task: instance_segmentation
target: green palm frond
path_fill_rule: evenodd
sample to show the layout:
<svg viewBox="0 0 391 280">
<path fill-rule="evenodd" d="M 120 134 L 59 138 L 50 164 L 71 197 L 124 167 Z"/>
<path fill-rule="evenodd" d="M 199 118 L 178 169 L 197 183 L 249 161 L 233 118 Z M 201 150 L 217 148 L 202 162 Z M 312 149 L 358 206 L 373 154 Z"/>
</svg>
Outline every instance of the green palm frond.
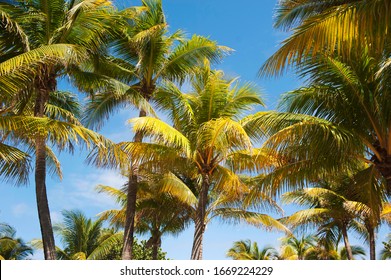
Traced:
<svg viewBox="0 0 391 280">
<path fill-rule="evenodd" d="M 153 101 L 159 109 L 163 110 L 167 113 L 171 120 L 174 126 L 179 129 L 184 125 L 181 120 L 187 120 L 188 124 L 194 122 L 194 109 L 192 106 L 192 102 L 194 99 L 192 95 L 184 94 L 174 83 L 166 81 L 161 87 L 159 87 L 156 91 Z"/>
<path fill-rule="evenodd" d="M 227 256 L 235 260 L 274 260 L 278 259 L 278 254 L 276 250 L 272 247 L 267 246 L 261 249 L 258 246 L 257 242 L 251 242 L 251 240 L 242 240 L 234 242 L 233 248 L 232 246 L 227 253 Z"/>
<path fill-rule="evenodd" d="M 204 37 L 194 35 L 191 39 L 181 44 L 169 55 L 167 59 L 168 63 L 165 64 L 161 71 L 163 76 L 167 77 L 171 80 L 177 80 L 182 81 L 183 79 L 184 73 L 188 73 L 192 72 L 195 67 L 201 63 L 199 62 L 206 58 L 208 60 L 217 62 L 221 60 L 223 56 L 232 51 L 229 47 L 218 46 L 216 42 L 210 40 Z M 157 74 L 157 78 L 161 75 Z"/>
<path fill-rule="evenodd" d="M 27 182 L 28 178 L 28 174 L 30 170 L 30 166 L 29 163 L 30 157 L 29 155 L 14 147 L 1 143 L 0 144 L 0 175 L 3 179 L 8 180 L 16 180 L 16 183 L 19 184 Z"/>
<path fill-rule="evenodd" d="M 88 125 L 96 126 L 98 128 L 102 126 L 104 120 L 109 118 L 110 115 L 114 112 L 127 107 L 130 105 L 135 107 L 146 112 L 151 115 L 156 115 L 153 109 L 147 100 L 135 89 L 131 87 L 116 80 L 111 79 L 104 89 L 104 92 L 97 94 L 96 93 L 88 104 L 85 110 L 85 119 Z"/>
<path fill-rule="evenodd" d="M 9 38 L 13 36 L 17 37 L 18 39 L 19 40 L 14 40 L 14 42 L 18 42 L 17 44 L 20 42 L 22 46 L 24 51 L 29 51 L 30 49 L 28 36 L 27 36 L 15 17 L 15 15 L 21 13 L 21 11 L 15 11 L 18 10 L 10 6 L 5 3 L 1 3 L 0 8 L 0 13 L 2 25 L 4 28 L 8 36 L 9 36 L 7 41 L 9 42 Z M 1 35 L 1 41 L 5 41 L 5 37 L 3 39 Z"/>
<path fill-rule="evenodd" d="M 57 29 L 55 31 L 51 38 L 50 43 L 59 42 L 64 42 L 64 41 L 83 46 L 95 51 L 101 49 L 107 38 L 116 34 L 116 28 L 122 25 L 119 17 L 114 13 L 114 9 L 110 1 L 90 0 L 85 0 L 80 2 L 67 11 L 66 17 L 61 26 Z M 116 27 L 113 22 L 117 24 Z"/>
<path fill-rule="evenodd" d="M 117 168 L 121 169 L 128 168 L 130 159 L 128 154 L 122 149 L 123 143 L 116 144 L 109 141 L 104 140 L 102 145 L 95 146 L 87 156 L 87 163 L 92 164 L 98 167 L 109 168 Z"/>
<path fill-rule="evenodd" d="M 391 259 L 391 235 L 388 235 L 387 241 L 385 242 L 383 242 L 384 247 L 381 251 L 380 259 L 384 260 L 388 259 Z"/>
<path fill-rule="evenodd" d="M 252 110 L 254 106 L 260 106 L 264 107 L 265 105 L 264 101 L 259 94 L 260 90 L 255 84 L 247 82 L 248 83 L 241 84 L 234 78 L 235 83 L 231 82 L 232 86 L 232 90 L 228 93 L 229 95 L 229 100 L 225 106 L 224 111 L 230 115 L 235 115 L 239 111 L 246 111 Z"/>
<path fill-rule="evenodd" d="M 90 253 L 86 259 L 89 260 L 98 260 L 105 259 L 105 258 L 111 251 L 114 246 L 117 246 L 123 242 L 123 232 L 119 232 L 114 234 L 107 238 L 102 242 Z"/>
<path fill-rule="evenodd" d="M 70 112 L 67 110 L 57 106 L 51 104 L 47 104 L 45 107 L 45 113 L 47 117 L 51 119 L 55 119 L 63 121 L 76 125 L 81 125 L 80 121 Z"/>
<path fill-rule="evenodd" d="M 70 256 L 60 248 L 56 246 L 56 251 L 57 259 L 62 260 L 70 260 L 73 258 Z M 42 240 L 38 239 L 34 239 L 29 242 L 29 243 L 32 247 L 33 248 L 37 250 L 42 250 L 43 248 L 43 244 Z"/>
<path fill-rule="evenodd" d="M 0 223 L 0 256 L 2 260 L 22 260 L 27 258 L 28 256 L 33 254 L 33 248 L 29 245 L 24 242 L 21 238 L 16 238 L 16 230 L 11 226 L 7 224 Z"/>
<path fill-rule="evenodd" d="M 49 97 L 49 101 L 45 109 L 47 116 L 54 119 L 67 121 L 80 126 L 80 122 L 78 120 L 81 116 L 81 105 L 77 99 L 76 95 L 70 92 L 62 91 L 56 91 L 51 93 Z M 47 106 L 51 106 L 52 111 L 53 110 L 52 114 L 50 114 L 50 109 L 47 108 Z"/>
<path fill-rule="evenodd" d="M 81 126 L 76 125 L 47 118 L 43 118 L 24 116 L 13 116 L 11 117 L 4 117 L 0 118 L 0 129 L 7 131 L 12 131 L 16 133 L 22 134 L 25 136 L 34 137 L 38 135 L 47 137 L 50 142 L 57 145 L 57 148 L 62 149 L 67 148 L 71 150 L 74 148 L 74 144 L 78 144 L 80 142 L 84 143 L 87 147 L 92 146 L 97 146 L 102 149 L 114 146 L 111 142 L 94 132 Z"/>
</svg>

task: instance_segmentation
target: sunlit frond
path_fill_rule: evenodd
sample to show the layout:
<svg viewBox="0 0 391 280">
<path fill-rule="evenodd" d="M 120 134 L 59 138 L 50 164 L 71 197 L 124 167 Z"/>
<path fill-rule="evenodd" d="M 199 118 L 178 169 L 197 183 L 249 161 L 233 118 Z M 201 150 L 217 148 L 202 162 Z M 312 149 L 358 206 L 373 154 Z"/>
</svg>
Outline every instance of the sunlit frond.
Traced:
<svg viewBox="0 0 391 280">
<path fill-rule="evenodd" d="M 189 205 L 194 206 L 197 204 L 198 200 L 196 196 L 183 181 L 172 173 L 168 173 L 163 176 L 163 177 L 161 181 L 162 186 L 160 190 L 161 192 L 165 192 L 176 197 L 178 200 Z"/>
<path fill-rule="evenodd" d="M 176 80 L 183 81 L 184 74 L 192 72 L 193 68 L 200 64 L 200 60 L 201 61 L 206 58 L 208 60 L 217 62 L 223 58 L 227 54 L 232 51 L 229 47 L 218 46 L 216 42 L 210 40 L 204 37 L 194 35 L 191 39 L 181 44 L 171 53 L 167 59 L 168 62 L 165 64 L 163 69 L 161 70 L 163 75 L 172 80 Z"/>
<path fill-rule="evenodd" d="M 232 208 L 219 208 L 214 211 L 214 215 L 226 220 L 236 223 L 240 222 L 244 222 L 257 227 L 261 227 L 262 226 L 270 230 L 274 229 L 285 232 L 285 233 L 289 234 L 291 233 L 289 229 L 277 220 L 268 215 L 254 212 L 247 211 L 242 209 Z"/>
<path fill-rule="evenodd" d="M 31 65 L 36 64 L 36 65 L 45 60 L 63 61 L 63 63 L 73 63 L 80 62 L 83 58 L 83 54 L 79 47 L 73 45 L 67 44 L 54 44 L 52 45 L 39 47 L 30 51 L 16 56 L 5 61 L 0 63 L 0 75 L 6 75 L 22 67 L 31 67 Z"/>
<path fill-rule="evenodd" d="M 247 134 L 243 128 L 239 123 L 232 120 L 228 118 L 218 118 L 220 119 L 211 120 L 201 125 L 198 131 L 198 146 L 211 151 L 208 153 L 212 153 L 215 149 L 217 153 L 220 153 L 226 155 L 234 149 L 251 149 L 251 141 Z"/>
<path fill-rule="evenodd" d="M 323 52 L 334 53 L 334 49 L 340 54 L 347 56 L 362 47 L 362 42 L 367 42 L 371 47 L 373 53 L 383 50 L 387 45 L 389 34 L 388 30 L 390 26 L 388 19 L 390 16 L 390 5 L 389 1 L 384 0 L 380 1 L 335 1 L 334 3 L 329 1 L 303 1 L 292 4 L 295 6 L 285 6 L 285 2 L 293 2 L 285 0 L 277 11 L 277 26 L 295 27 L 291 36 L 283 42 L 280 48 L 263 66 L 260 72 L 264 75 L 277 75 L 282 73 L 288 65 L 296 65 L 301 63 L 303 59 L 319 52 Z"/>
<path fill-rule="evenodd" d="M 186 155 L 190 155 L 190 144 L 188 139 L 180 132 L 174 128 L 162 121 L 158 119 L 150 117 L 145 117 L 141 118 L 135 118 L 128 121 L 133 125 L 133 130 L 142 132 L 146 137 L 151 137 L 156 143 L 166 145 L 173 148 L 177 148 L 178 150 Z"/>
</svg>

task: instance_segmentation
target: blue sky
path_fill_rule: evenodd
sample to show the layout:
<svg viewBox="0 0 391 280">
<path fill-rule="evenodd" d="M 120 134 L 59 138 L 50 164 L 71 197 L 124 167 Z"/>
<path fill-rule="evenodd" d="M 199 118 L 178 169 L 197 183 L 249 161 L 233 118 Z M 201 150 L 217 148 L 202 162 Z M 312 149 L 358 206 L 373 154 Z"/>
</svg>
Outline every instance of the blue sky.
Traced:
<svg viewBox="0 0 391 280">
<path fill-rule="evenodd" d="M 162 0 L 171 32 L 180 29 L 184 30 L 190 35 L 195 34 L 207 36 L 221 44 L 232 48 L 236 51 L 215 68 L 222 69 L 230 77 L 240 76 L 242 81 L 250 81 L 258 85 L 262 89 L 268 110 L 275 108 L 280 94 L 300 86 L 300 82 L 289 73 L 280 78 L 267 80 L 258 78 L 257 72 L 264 61 L 277 50 L 279 43 L 288 35 L 272 28 L 273 12 L 277 0 L 253 0 L 247 1 L 225 0 Z M 126 181 L 113 170 L 100 170 L 85 164 L 86 151 L 76 151 L 74 155 L 60 154 L 64 176 L 63 180 L 48 178 L 47 183 L 49 201 L 53 223 L 61 222 L 61 209 L 79 209 L 84 211 L 89 217 L 93 217 L 101 211 L 116 207 L 115 203 L 109 198 L 94 191 L 95 186 L 99 184 L 119 187 Z M 17 187 L 1 182 L 0 187 L 0 222 L 5 222 L 15 227 L 17 231 L 17 235 L 28 241 L 34 238 L 40 238 L 40 233 L 35 200 L 33 177 L 29 186 L 23 187 Z M 232 226 L 215 221 L 207 226 L 204 241 L 204 259 L 224 259 L 226 252 L 235 240 L 250 239 L 258 242 L 260 246 L 267 245 L 278 246 L 278 238 L 283 235 L 273 232 L 267 232 L 263 229 L 258 229 L 242 224 Z M 119 112 L 110 119 L 100 132 L 114 141 L 130 140 L 132 136 L 130 127 L 126 124 L 126 120 L 136 115 L 132 108 L 128 108 Z M 162 246 L 164 251 L 168 252 L 168 257 L 174 259 L 189 259 L 191 250 L 193 231 L 193 225 L 187 230 L 178 236 L 164 238 Z M 119 7 L 139 4 L 139 1 L 115 1 Z M 383 239 L 387 233 L 384 228 L 379 234 L 379 239 Z M 288 214 L 296 209 L 292 206 L 284 207 Z M 73 89 L 66 83 L 62 83 L 61 87 L 68 89 Z M 38 253 L 37 258 L 43 257 Z"/>
</svg>

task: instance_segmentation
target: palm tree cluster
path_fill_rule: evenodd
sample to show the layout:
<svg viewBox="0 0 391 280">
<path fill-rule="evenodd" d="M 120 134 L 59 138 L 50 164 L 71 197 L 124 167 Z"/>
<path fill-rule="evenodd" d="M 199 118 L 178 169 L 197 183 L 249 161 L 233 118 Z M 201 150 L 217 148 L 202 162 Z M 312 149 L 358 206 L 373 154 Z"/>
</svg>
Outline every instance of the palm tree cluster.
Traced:
<svg viewBox="0 0 391 280">
<path fill-rule="evenodd" d="M 365 249 L 359 246 L 351 246 L 351 252 L 352 256 L 348 257 L 345 247 L 338 248 L 338 244 L 334 244 L 328 240 L 318 238 L 312 235 L 302 236 L 298 238 L 292 235 L 284 238 L 281 241 L 281 246 L 279 251 L 269 245 L 259 250 L 257 242 L 251 242 L 251 240 L 243 240 L 235 242 L 232 248 L 227 252 L 227 256 L 235 260 L 348 260 L 352 260 L 365 257 Z"/>
<path fill-rule="evenodd" d="M 194 35 L 188 38 L 182 30 L 169 31 L 161 0 L 142 0 L 140 5 L 119 10 L 109 0 L 15 0 L 0 2 L 0 177 L 19 185 L 25 183 L 30 173 L 34 171 L 37 206 L 42 239 L 33 241 L 33 247 L 42 248 L 46 259 L 165 259 L 161 249 L 162 237 L 167 234 L 178 234 L 194 223 L 191 259 L 202 260 L 204 235 L 208 223 L 213 219 L 279 230 L 286 234 L 279 252 L 270 247 L 260 248 L 249 240 L 236 242 L 226 255 L 234 259 L 353 259 L 364 254 L 363 248 L 350 245 L 349 234 L 353 231 L 368 242 L 370 259 L 376 259 L 376 235 L 382 223 L 391 223 L 391 73 L 390 0 L 293 1 L 283 0 L 277 4 L 275 26 L 292 34 L 282 44 L 279 50 L 266 61 L 258 73 L 264 76 L 277 76 L 290 66 L 303 81 L 303 86 L 282 95 L 277 111 L 258 111 L 265 105 L 259 89 L 253 83 L 244 83 L 213 67 L 233 50 L 205 37 Z M 88 163 L 99 168 L 114 168 L 125 177 L 123 186 L 98 186 L 96 190 L 114 198 L 121 207 L 102 212 L 94 222 L 79 211 L 63 211 L 64 223 L 52 226 L 46 188 L 46 178 L 48 171 L 62 177 L 61 165 L 56 156 L 57 151 L 73 151 L 80 142 L 89 149 Z M 116 111 L 131 107 L 140 117 L 129 119 L 134 135 L 130 141 L 115 143 L 96 132 Z M 1 227 L 0 257 L 19 259 L 29 255 L 33 250 L 14 236 L 16 232 L 10 227 Z M 58 90 L 58 81 L 66 79 L 88 98 L 83 107 L 75 94 Z M 277 200 L 306 208 L 278 220 L 267 213 L 283 214 Z M 315 236 L 295 237 L 292 232 L 316 228 Z M 135 233 L 148 235 L 150 239 L 140 245 L 135 240 Z M 385 242 L 381 258 L 389 258 L 390 242 Z M 55 246 L 54 231 L 61 239 L 63 249 Z M 111 228 L 102 228 L 106 220 Z"/>
</svg>

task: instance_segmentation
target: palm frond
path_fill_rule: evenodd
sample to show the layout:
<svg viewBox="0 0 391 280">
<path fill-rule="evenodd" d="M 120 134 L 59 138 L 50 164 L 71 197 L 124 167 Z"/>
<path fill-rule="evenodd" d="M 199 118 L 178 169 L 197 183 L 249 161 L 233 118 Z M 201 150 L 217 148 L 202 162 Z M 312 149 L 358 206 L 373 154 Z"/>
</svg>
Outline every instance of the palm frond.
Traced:
<svg viewBox="0 0 391 280">
<path fill-rule="evenodd" d="M 225 55 L 232 51 L 230 48 L 216 45 L 217 43 L 206 38 L 201 36 L 194 35 L 191 39 L 178 46 L 170 55 L 167 59 L 168 63 L 167 62 L 162 70 L 162 75 L 163 75 L 171 80 L 183 81 L 184 74 L 194 71 L 192 70 L 205 58 L 211 61 L 217 62 L 221 60 Z"/>
<path fill-rule="evenodd" d="M 27 182 L 28 178 L 28 174 L 30 170 L 30 156 L 26 153 L 14 147 L 1 143 L 0 144 L 0 176 L 7 181 L 15 181 L 17 185 Z"/>
<path fill-rule="evenodd" d="M 241 222 L 245 222 L 251 225 L 258 227 L 263 226 L 269 230 L 274 229 L 284 232 L 288 234 L 291 234 L 290 230 L 285 226 L 277 220 L 268 215 L 244 210 L 235 208 L 219 208 L 214 211 L 214 215 L 224 219 L 225 220 L 229 220 L 236 223 Z"/>
<path fill-rule="evenodd" d="M 106 239 L 101 243 L 91 252 L 87 258 L 89 260 L 100 260 L 105 259 L 105 258 L 110 252 L 114 246 L 117 246 L 122 243 L 123 239 L 123 232 L 118 232 Z"/>
<path fill-rule="evenodd" d="M 136 133 L 138 131 L 143 133 L 147 137 L 151 137 L 157 144 L 161 144 L 166 145 L 170 147 L 177 148 L 178 150 L 186 155 L 190 155 L 190 144 L 188 139 L 180 132 L 174 128 L 162 121 L 158 119 L 150 117 L 143 117 L 141 118 L 134 118 L 128 121 L 133 125 L 133 129 Z"/>
<path fill-rule="evenodd" d="M 43 46 L 18 55 L 0 63 L 0 74 L 5 75 L 9 74 L 15 71 L 15 69 L 31 67 L 31 65 L 37 65 L 44 61 L 61 61 L 64 63 L 75 63 L 80 62 L 83 58 L 83 52 L 80 48 L 73 45 L 67 44 L 52 44 L 54 45 Z"/>
<path fill-rule="evenodd" d="M 168 193 L 173 196 L 174 196 L 180 201 L 189 205 L 195 206 L 198 202 L 197 198 L 194 194 L 184 182 L 174 174 L 170 172 L 164 175 L 161 181 L 162 186 L 160 190 L 162 192 Z"/>
</svg>

